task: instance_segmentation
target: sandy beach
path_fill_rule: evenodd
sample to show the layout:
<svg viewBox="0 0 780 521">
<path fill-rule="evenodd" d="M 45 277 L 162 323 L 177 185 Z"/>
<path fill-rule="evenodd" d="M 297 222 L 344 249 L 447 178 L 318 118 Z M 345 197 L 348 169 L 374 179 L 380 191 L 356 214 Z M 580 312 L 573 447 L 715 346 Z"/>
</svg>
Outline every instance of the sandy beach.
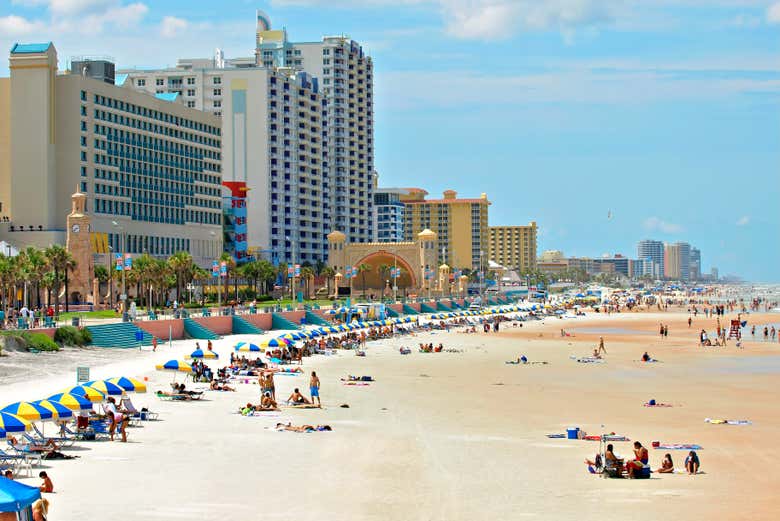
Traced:
<svg viewBox="0 0 780 521">
<path fill-rule="evenodd" d="M 49 519 L 91 521 L 120 515 L 124 521 L 182 519 L 215 520 L 225 519 L 464 520 L 512 519 L 649 520 L 681 516 L 687 519 L 776 519 L 780 506 L 773 469 L 780 461 L 772 445 L 780 434 L 777 399 L 780 388 L 780 344 L 746 341 L 743 348 L 699 348 L 696 338 L 702 326 L 713 331 L 716 321 L 698 316 L 689 330 L 686 310 L 605 315 L 527 322 L 521 327 L 504 326 L 500 333 L 433 332 L 369 343 L 366 358 L 347 352 L 303 359 L 306 376 L 277 376 L 277 397 L 286 398 L 295 386 L 307 393 L 309 371 L 316 370 L 322 381 L 322 410 L 284 409 L 278 417 L 243 417 L 235 413 L 239 405 L 259 401 L 258 385 L 240 384 L 237 392 L 209 392 L 201 403 L 160 402 L 152 393 L 132 395 L 134 403 L 160 413 L 160 420 L 129 430 L 129 442 L 85 442 L 66 452 L 80 459 L 44 463 L 55 484 Z M 194 348 L 195 341 L 178 341 L 152 351 L 115 351 L 95 357 L 91 350 L 62 354 L 14 355 L 0 359 L 0 403 L 42 398 L 75 383 L 75 367 L 90 358 L 91 378 L 118 376 L 148 377 L 150 390 L 166 389 L 173 375 L 153 371 L 155 363 L 182 357 Z M 701 444 L 702 475 L 654 475 L 648 480 L 608 480 L 589 474 L 582 460 L 595 457 L 599 442 L 547 438 L 546 434 L 563 432 L 572 425 L 591 433 L 616 432 L 649 446 L 652 441 Z M 333 432 L 303 434 L 273 430 L 276 421 L 332 425 Z M 608 352 L 603 364 L 579 364 L 569 357 L 589 355 L 602 335 Z M 220 368 L 235 343 L 251 337 L 234 336 L 214 342 L 222 361 L 209 365 Z M 419 342 L 441 343 L 462 353 L 417 353 Z M 377 381 L 368 386 L 346 386 L 339 380 L 348 374 L 373 376 Z M 711 425 L 704 418 L 748 419 L 753 425 Z M 745 315 L 750 324 L 778 323 L 780 315 Z M 521 366 L 504 363 L 521 355 L 550 363 Z M 656 469 L 666 451 L 650 449 L 650 462 Z M 632 444 L 617 442 L 616 453 L 629 457 Z M 642 407 L 650 399 L 675 405 L 668 408 Z M 662 340 L 657 333 L 659 323 L 669 324 L 670 336 Z M 645 350 L 661 362 L 648 364 L 638 361 Z M 687 451 L 671 451 L 679 469 Z M 402 344 L 414 349 L 407 357 L 397 353 Z M 24 374 L 17 368 L 43 361 Z M 575 335 L 561 338 L 561 327 Z M 38 478 L 21 480 L 37 485 Z"/>
</svg>

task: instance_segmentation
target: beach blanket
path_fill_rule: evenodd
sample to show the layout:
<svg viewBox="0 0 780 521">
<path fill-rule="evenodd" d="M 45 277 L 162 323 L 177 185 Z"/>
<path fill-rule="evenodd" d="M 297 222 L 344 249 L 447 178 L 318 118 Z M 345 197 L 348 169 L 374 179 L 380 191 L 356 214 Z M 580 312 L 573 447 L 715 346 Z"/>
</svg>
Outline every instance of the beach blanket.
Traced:
<svg viewBox="0 0 780 521">
<path fill-rule="evenodd" d="M 652 359 L 646 360 L 634 360 L 635 362 L 646 363 L 660 363 L 660 360 L 651 358 Z"/>
<path fill-rule="evenodd" d="M 736 420 L 718 419 L 714 419 L 706 418 L 704 421 L 711 424 L 717 424 L 740 425 L 751 425 L 753 421 L 747 420 Z"/>
<path fill-rule="evenodd" d="M 566 438 L 566 434 L 560 433 L 553 433 L 551 434 L 550 434 L 545 435 L 549 438 Z"/>
<path fill-rule="evenodd" d="M 366 382 L 346 381 L 341 383 L 343 384 L 341 385 L 350 386 L 370 386 L 370 383 Z"/>
<path fill-rule="evenodd" d="M 661 408 L 668 407 L 674 407 L 674 405 L 672 404 L 664 403 L 660 403 L 650 404 L 649 402 L 642 405 L 645 407 L 663 407 Z"/>
<path fill-rule="evenodd" d="M 289 405 L 285 406 L 288 408 L 303 409 L 319 409 L 320 407 L 316 405 L 310 404 L 299 404 L 297 405 Z"/>
<path fill-rule="evenodd" d="M 606 441 L 632 441 L 628 437 L 621 435 L 604 435 L 603 438 Z M 600 441 L 602 438 L 602 436 L 596 435 L 589 435 L 582 438 L 589 441 Z"/>
<path fill-rule="evenodd" d="M 589 357 L 570 357 L 573 359 L 577 362 L 580 363 L 603 363 L 606 361 L 604 360 L 599 358 Z"/>
<path fill-rule="evenodd" d="M 671 450 L 703 450 L 702 446 L 695 444 L 661 444 L 652 448 L 658 449 Z"/>
<path fill-rule="evenodd" d="M 255 411 L 245 416 L 249 417 L 270 417 L 275 418 L 281 416 L 281 411 L 276 411 L 271 410 L 267 411 Z"/>
</svg>

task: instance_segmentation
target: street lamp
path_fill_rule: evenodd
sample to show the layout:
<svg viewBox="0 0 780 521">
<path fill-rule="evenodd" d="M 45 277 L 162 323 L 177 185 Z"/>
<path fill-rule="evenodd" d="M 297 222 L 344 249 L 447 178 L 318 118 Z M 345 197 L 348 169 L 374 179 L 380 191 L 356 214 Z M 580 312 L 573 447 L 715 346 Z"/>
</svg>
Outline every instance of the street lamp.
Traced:
<svg viewBox="0 0 780 521">
<path fill-rule="evenodd" d="M 118 230 L 122 240 L 121 248 L 122 252 L 122 295 L 120 295 L 120 299 L 122 302 L 122 315 L 124 320 L 127 309 L 126 277 L 126 266 L 124 265 L 127 252 L 126 251 L 126 233 L 123 227 L 116 221 L 112 221 L 112 225 Z"/>
<path fill-rule="evenodd" d="M 113 257 L 113 247 L 110 245 L 108 245 L 107 266 L 109 278 L 108 283 L 109 299 L 109 303 L 113 309 L 113 301 L 114 297 L 113 288 L 113 279 L 111 261 Z"/>
</svg>

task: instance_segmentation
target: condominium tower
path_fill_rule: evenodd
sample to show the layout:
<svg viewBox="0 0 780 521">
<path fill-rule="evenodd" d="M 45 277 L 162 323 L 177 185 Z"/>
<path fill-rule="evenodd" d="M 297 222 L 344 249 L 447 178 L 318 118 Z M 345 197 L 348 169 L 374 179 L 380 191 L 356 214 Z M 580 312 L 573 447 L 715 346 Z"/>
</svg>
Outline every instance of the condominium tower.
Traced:
<svg viewBox="0 0 780 521">
<path fill-rule="evenodd" d="M 374 227 L 374 241 L 379 242 L 399 242 L 404 240 L 404 228 L 405 206 L 401 199 L 401 195 L 408 195 L 408 190 L 401 188 L 375 188 L 374 193 L 373 217 Z"/>
<path fill-rule="evenodd" d="M 664 246 L 663 242 L 654 240 L 641 240 L 637 246 L 637 255 L 638 259 L 643 261 L 643 275 L 649 275 L 656 278 L 663 278 L 665 273 L 664 266 Z"/>
<path fill-rule="evenodd" d="M 665 251 L 664 266 L 665 270 L 664 274 L 666 278 L 674 280 L 686 281 L 690 281 L 690 264 L 691 248 L 689 244 L 685 242 L 678 242 L 665 245 Z"/>
<path fill-rule="evenodd" d="M 90 232 L 106 233 L 112 251 L 165 256 L 181 250 L 189 251 L 197 263 L 205 266 L 222 253 L 221 154 L 221 125 L 217 117 L 150 95 L 123 89 L 113 84 L 113 64 L 106 61 L 75 60 L 70 73 L 57 74 L 57 51 L 52 44 L 14 44 L 10 54 L 10 78 L 0 79 L 0 126 L 6 126 L 9 139 L 0 139 L 0 185 L 1 214 L 9 220 L 0 227 L 2 238 L 18 246 L 64 244 L 66 223 L 74 190 L 86 194 L 86 212 L 92 215 Z"/>
<path fill-rule="evenodd" d="M 489 226 L 489 259 L 509 269 L 521 272 L 536 268 L 537 236 L 537 224 L 533 221 L 527 226 Z"/>
<path fill-rule="evenodd" d="M 424 199 L 428 192 L 418 188 L 408 188 L 407 194 L 399 196 L 405 205 L 404 234 L 406 241 L 414 240 L 417 234 L 428 228 L 437 233 L 439 262 L 448 264 L 451 268 L 476 270 L 488 263 L 489 246 L 488 237 L 488 208 L 490 204 L 485 193 L 478 198 L 469 199 L 457 198 L 457 193 L 453 190 L 445 190 L 441 199 Z"/>
</svg>

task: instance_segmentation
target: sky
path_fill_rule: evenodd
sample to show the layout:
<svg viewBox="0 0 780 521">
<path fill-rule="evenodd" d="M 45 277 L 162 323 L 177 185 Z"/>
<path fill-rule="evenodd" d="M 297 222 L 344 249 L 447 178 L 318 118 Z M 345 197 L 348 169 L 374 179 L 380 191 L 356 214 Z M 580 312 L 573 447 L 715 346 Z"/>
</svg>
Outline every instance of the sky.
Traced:
<svg viewBox="0 0 780 521">
<path fill-rule="evenodd" d="M 488 193 L 491 225 L 538 223 L 540 251 L 557 248 L 569 256 L 636 255 L 636 243 L 643 238 L 688 242 L 701 249 L 704 272 L 713 267 L 758 283 L 780 281 L 780 0 L 287 0 L 198 2 L 177 0 L 0 0 L 0 48 L 7 49 L 15 42 L 54 41 L 64 69 L 70 56 L 90 55 L 112 56 L 120 68 L 172 66 L 179 57 L 210 57 L 218 46 L 230 57 L 252 55 L 254 43 L 254 10 L 265 10 L 275 28 L 286 27 L 291 41 L 317 41 L 324 35 L 349 35 L 374 58 L 376 167 L 382 187 L 419 186 L 436 196 L 450 187 L 466 198 Z M 8 76 L 7 61 L 0 62 L 0 76 Z"/>
</svg>

